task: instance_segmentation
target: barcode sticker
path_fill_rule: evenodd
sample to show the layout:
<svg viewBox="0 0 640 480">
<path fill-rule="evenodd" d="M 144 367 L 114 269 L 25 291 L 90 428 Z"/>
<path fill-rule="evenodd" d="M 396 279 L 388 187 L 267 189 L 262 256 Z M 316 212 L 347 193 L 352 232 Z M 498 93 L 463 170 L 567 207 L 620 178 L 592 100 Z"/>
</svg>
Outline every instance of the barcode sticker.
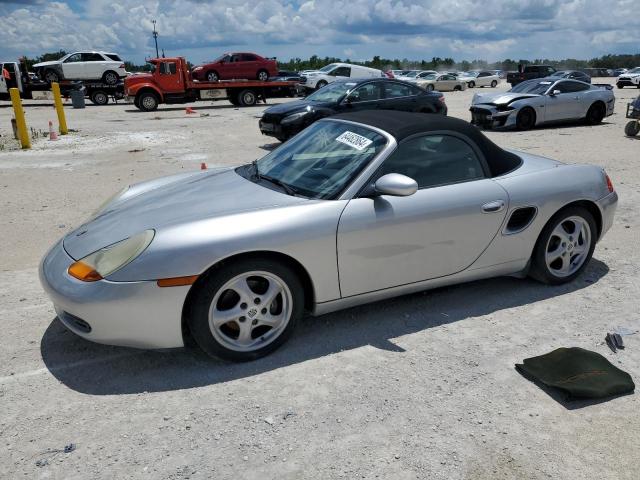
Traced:
<svg viewBox="0 0 640 480">
<path fill-rule="evenodd" d="M 336 141 L 340 142 L 358 150 L 361 151 L 370 145 L 373 141 L 365 137 L 349 131 L 346 131 L 336 138 Z"/>
</svg>

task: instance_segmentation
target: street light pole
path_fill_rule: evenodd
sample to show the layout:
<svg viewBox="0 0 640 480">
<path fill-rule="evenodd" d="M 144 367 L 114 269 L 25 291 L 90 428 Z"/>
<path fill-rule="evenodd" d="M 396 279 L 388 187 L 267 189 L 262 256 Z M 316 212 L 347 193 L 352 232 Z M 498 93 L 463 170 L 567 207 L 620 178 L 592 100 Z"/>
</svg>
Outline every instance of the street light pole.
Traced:
<svg viewBox="0 0 640 480">
<path fill-rule="evenodd" d="M 153 26 L 153 35 L 155 43 L 156 53 L 156 58 L 159 58 L 158 43 L 157 41 L 158 33 L 156 30 L 156 20 L 152 20 Z"/>
</svg>

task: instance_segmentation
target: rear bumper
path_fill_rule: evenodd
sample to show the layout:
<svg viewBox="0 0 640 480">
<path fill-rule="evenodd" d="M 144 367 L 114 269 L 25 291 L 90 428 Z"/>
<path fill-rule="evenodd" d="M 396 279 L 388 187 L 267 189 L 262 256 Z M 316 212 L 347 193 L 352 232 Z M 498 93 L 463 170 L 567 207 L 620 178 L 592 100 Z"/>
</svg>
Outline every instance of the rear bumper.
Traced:
<svg viewBox="0 0 640 480">
<path fill-rule="evenodd" d="M 104 280 L 93 282 L 82 282 L 70 276 L 67 269 L 75 261 L 64 251 L 62 240 L 49 251 L 40 264 L 39 275 L 42 286 L 53 302 L 59 319 L 67 328 L 85 339 L 104 344 L 142 348 L 171 348 L 183 346 L 181 323 L 182 310 L 189 286 L 181 287 L 159 288 L 155 281 L 123 282 L 115 282 Z"/>
</svg>

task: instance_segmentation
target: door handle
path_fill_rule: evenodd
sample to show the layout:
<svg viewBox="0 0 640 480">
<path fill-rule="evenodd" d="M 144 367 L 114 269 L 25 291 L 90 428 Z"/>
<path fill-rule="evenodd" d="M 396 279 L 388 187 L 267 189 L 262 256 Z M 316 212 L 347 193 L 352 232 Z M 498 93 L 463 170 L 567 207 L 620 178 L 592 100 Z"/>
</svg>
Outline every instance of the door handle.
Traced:
<svg viewBox="0 0 640 480">
<path fill-rule="evenodd" d="M 497 200 L 495 201 L 489 202 L 483 205 L 482 208 L 483 213 L 493 213 L 498 212 L 504 209 L 505 203 L 505 202 L 501 200 Z"/>
</svg>

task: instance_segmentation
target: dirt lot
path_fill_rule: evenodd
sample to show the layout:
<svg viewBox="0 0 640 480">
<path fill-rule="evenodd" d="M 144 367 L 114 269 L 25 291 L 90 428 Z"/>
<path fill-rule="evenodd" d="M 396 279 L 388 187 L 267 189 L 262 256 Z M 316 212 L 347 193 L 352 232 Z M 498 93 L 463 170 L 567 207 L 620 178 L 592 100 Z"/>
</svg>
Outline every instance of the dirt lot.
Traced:
<svg viewBox="0 0 640 480">
<path fill-rule="evenodd" d="M 625 104 L 639 93 L 637 89 L 616 90 L 616 114 L 598 126 L 562 126 L 523 132 L 488 133 L 498 144 L 560 159 L 602 165 L 612 177 L 620 197 L 616 221 L 584 275 L 568 286 L 548 287 L 529 280 L 494 279 L 417 294 L 304 321 L 292 340 L 272 356 L 249 364 L 225 364 L 191 351 L 149 352 L 91 344 L 64 330 L 37 280 L 37 262 L 51 244 L 90 214 L 109 195 L 132 182 L 209 165 L 239 164 L 258 158 L 275 145 L 256 128 L 263 107 L 238 109 L 225 102 L 193 105 L 201 115 L 186 115 L 182 106 L 145 114 L 126 104 L 65 110 L 72 133 L 54 144 L 41 137 L 30 151 L 18 151 L 10 135 L 11 108 L 0 101 L 0 307 L 3 329 L 0 353 L 0 478 L 301 479 L 545 479 L 638 479 L 640 419 L 637 394 L 599 403 L 566 403 L 534 386 L 513 369 L 515 363 L 561 346 L 578 346 L 598 351 L 638 380 L 640 376 L 640 334 L 626 337 L 627 350 L 613 355 L 602 341 L 606 332 L 619 325 L 639 329 L 640 141 L 623 137 Z M 35 130 L 45 130 L 56 113 L 47 102 L 27 101 L 27 122 Z M 446 94 L 450 115 L 468 119 L 468 106 L 475 90 Z M 76 448 L 71 453 L 58 452 L 72 442 Z"/>
</svg>

